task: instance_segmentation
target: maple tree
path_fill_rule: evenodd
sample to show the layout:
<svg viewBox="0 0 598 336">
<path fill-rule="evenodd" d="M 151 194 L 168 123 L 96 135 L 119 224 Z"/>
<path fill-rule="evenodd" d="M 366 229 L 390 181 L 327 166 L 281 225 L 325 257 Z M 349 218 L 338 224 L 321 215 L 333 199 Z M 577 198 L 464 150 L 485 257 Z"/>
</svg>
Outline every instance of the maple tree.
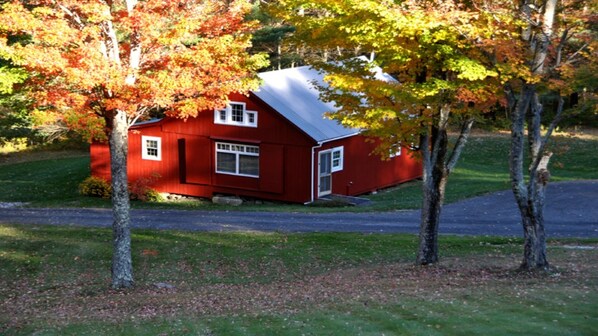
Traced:
<svg viewBox="0 0 598 336">
<path fill-rule="evenodd" d="M 544 219 L 545 194 L 550 175 L 549 164 L 553 153 L 546 149 L 552 133 L 566 112 L 564 106 L 566 97 L 578 90 L 585 90 L 587 95 L 595 94 L 597 87 L 587 86 L 596 81 L 598 52 L 595 26 L 597 5 L 586 1 L 551 0 L 543 1 L 524 0 L 515 11 L 522 22 L 522 28 L 518 39 L 514 43 L 520 52 L 520 63 L 525 65 L 521 71 L 521 75 L 513 78 L 505 85 L 512 119 L 511 131 L 510 174 L 513 191 L 521 217 L 524 234 L 524 255 L 521 268 L 528 270 L 546 269 L 550 267 L 546 254 L 546 239 Z M 557 103 L 555 114 L 546 121 L 548 114 L 547 107 L 541 96 L 551 94 L 556 97 Z M 546 131 L 542 134 L 542 123 L 547 123 Z"/>
<path fill-rule="evenodd" d="M 105 137 L 109 140 L 111 168 L 112 199 L 114 219 L 113 232 L 112 286 L 116 288 L 131 287 L 133 282 L 130 239 L 129 194 L 127 187 L 127 155 L 128 127 L 154 109 L 160 107 L 170 116 L 185 118 L 196 116 L 198 112 L 224 105 L 230 92 L 244 93 L 258 85 L 255 70 L 267 65 L 263 55 L 249 55 L 246 51 L 250 44 L 251 32 L 255 27 L 253 22 L 244 19 L 250 8 L 248 1 L 209 1 L 66 0 L 60 1 L 38 0 L 34 1 L 11 1 L 2 5 L 0 13 L 0 57 L 8 59 L 29 73 L 28 84 L 38 107 L 46 115 L 52 115 L 74 128 L 85 130 L 90 137 Z M 11 36 L 27 36 L 25 43 L 12 42 Z"/>
<path fill-rule="evenodd" d="M 330 113 L 330 117 L 349 127 L 363 129 L 365 134 L 380 140 L 379 154 L 387 157 L 401 146 L 413 145 L 419 148 L 423 163 L 423 199 L 417 264 L 428 264 L 438 262 L 438 226 L 448 177 L 454 168 L 472 127 L 475 117 L 496 105 L 502 95 L 502 80 L 495 57 L 496 44 L 508 43 L 512 35 L 501 26 L 510 23 L 510 16 L 499 10 L 487 10 L 483 3 L 450 1 L 337 1 L 281 0 L 274 11 L 297 27 L 298 38 L 323 49 L 361 50 L 375 56 L 371 63 L 361 58 L 317 65 L 326 72 L 325 78 L 329 86 L 321 88 L 324 100 L 335 101 L 339 110 Z M 460 135 L 454 143 L 449 142 L 448 131 L 450 125 L 460 128 Z M 373 72 L 374 66 L 378 66 L 387 75 Z"/>
</svg>

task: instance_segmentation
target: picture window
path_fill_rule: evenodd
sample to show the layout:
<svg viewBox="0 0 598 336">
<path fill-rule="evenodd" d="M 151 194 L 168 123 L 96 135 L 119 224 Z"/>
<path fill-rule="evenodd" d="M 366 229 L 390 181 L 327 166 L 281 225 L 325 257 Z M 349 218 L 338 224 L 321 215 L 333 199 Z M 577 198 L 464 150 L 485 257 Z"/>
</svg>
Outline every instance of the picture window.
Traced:
<svg viewBox="0 0 598 336">
<path fill-rule="evenodd" d="M 259 146 L 224 143 L 217 142 L 216 145 L 216 172 L 219 173 L 234 175 L 252 177 L 259 177 Z"/>
</svg>

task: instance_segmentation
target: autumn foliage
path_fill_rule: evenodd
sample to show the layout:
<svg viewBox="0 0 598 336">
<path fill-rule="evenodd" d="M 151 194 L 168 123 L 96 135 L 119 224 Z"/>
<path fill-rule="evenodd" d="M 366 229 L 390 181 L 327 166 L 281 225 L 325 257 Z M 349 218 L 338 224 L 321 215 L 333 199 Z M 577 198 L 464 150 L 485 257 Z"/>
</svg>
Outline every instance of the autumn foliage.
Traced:
<svg viewBox="0 0 598 336">
<path fill-rule="evenodd" d="M 339 45 L 346 58 L 354 57 L 355 52 L 373 56 L 373 64 L 392 76 L 394 80 L 378 76 L 364 67 L 365 59 L 358 62 L 345 60 L 341 63 L 322 65 L 328 74 L 327 79 L 331 89 L 325 92 L 326 98 L 337 102 L 341 109 L 330 116 L 348 126 L 364 129 L 371 135 L 382 138 L 384 147 L 392 147 L 401 141 L 409 143 L 416 142 L 423 129 L 438 119 L 440 108 L 449 109 L 452 116 L 468 118 L 487 111 L 504 102 L 502 85 L 506 79 L 529 71 L 518 66 L 505 66 L 503 61 L 518 53 L 511 42 L 517 35 L 510 29 L 516 22 L 507 9 L 489 8 L 482 2 L 436 1 L 330 1 L 284 0 L 277 14 L 296 24 L 298 38 L 311 41 L 311 45 L 333 49 Z M 509 49 L 509 54 L 503 53 L 502 49 Z"/>
<path fill-rule="evenodd" d="M 155 109 L 164 110 L 167 115 L 182 118 L 194 117 L 200 112 L 224 105 L 230 92 L 245 93 L 259 84 L 254 72 L 266 64 L 262 55 L 251 56 L 247 52 L 254 23 L 244 19 L 251 5 L 245 1 L 176 1 L 172 0 L 150 1 L 126 0 L 119 1 L 89 0 L 80 1 L 68 0 L 60 1 L 41 0 L 37 1 L 11 1 L 2 6 L 0 12 L 0 56 L 25 69 L 30 76 L 27 82 L 43 120 L 62 120 L 72 128 L 83 130 L 91 138 L 104 135 L 109 139 L 113 214 L 113 239 L 112 288 L 124 288 L 133 286 L 127 166 L 128 127 Z"/>
<path fill-rule="evenodd" d="M 103 119 L 114 110 L 126 111 L 130 123 L 145 115 L 149 110 L 159 107 L 166 109 L 169 115 L 185 118 L 194 116 L 200 111 L 223 105 L 230 92 L 245 92 L 258 84 L 253 72 L 265 64 L 263 56 L 249 56 L 246 51 L 255 22 L 245 22 L 244 17 L 249 9 L 246 1 L 152 1 L 134 2 L 134 11 L 127 7 L 124 1 L 40 1 L 24 3 L 17 1 L 6 3 L 0 11 L 0 57 L 8 58 L 31 73 L 29 85 L 33 86 L 38 107 L 44 107 L 44 113 L 51 111 L 73 128 L 84 129 L 93 136 L 103 132 Z M 25 43 L 12 43 L 13 36 L 26 36 Z"/>
<path fill-rule="evenodd" d="M 516 36 L 517 20 L 512 14 L 512 8 L 480 1 L 423 1 L 415 0 L 395 1 L 353 0 L 345 1 L 281 0 L 273 12 L 297 26 L 297 38 L 323 49 L 335 50 L 343 54 L 337 62 L 328 62 L 318 66 L 326 72 L 326 85 L 321 85 L 322 99 L 336 103 L 338 109 L 328 115 L 347 126 L 360 129 L 377 140 L 379 154 L 387 157 L 399 147 L 408 144 L 420 149 L 423 166 L 423 198 L 420 231 L 420 246 L 416 263 L 430 264 L 438 261 L 438 227 L 448 176 L 453 171 L 476 117 L 504 103 L 504 83 L 514 76 L 530 76 L 530 70 L 522 65 L 518 45 L 510 43 Z M 462 130 L 456 141 L 449 141 L 448 133 L 449 127 Z M 509 53 L 503 53 L 500 49 L 507 49 Z"/>
</svg>

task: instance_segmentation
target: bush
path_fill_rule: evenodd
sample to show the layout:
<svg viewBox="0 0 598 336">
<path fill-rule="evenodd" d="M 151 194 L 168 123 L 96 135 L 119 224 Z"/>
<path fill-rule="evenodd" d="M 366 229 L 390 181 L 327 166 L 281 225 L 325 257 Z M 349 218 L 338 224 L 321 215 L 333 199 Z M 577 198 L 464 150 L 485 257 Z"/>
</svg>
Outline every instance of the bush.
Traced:
<svg viewBox="0 0 598 336">
<path fill-rule="evenodd" d="M 111 195 L 111 186 L 109 182 L 101 178 L 91 176 L 84 180 L 79 186 L 79 191 L 81 195 L 88 196 L 105 198 L 109 198 Z"/>
<path fill-rule="evenodd" d="M 154 172 L 150 177 L 144 178 L 140 178 L 135 181 L 129 184 L 130 199 L 135 200 L 139 200 L 145 202 L 159 202 L 164 200 L 160 193 L 150 186 L 161 176 Z"/>
<path fill-rule="evenodd" d="M 158 174 L 154 174 L 148 178 L 141 178 L 129 184 L 129 192 L 131 200 L 139 200 L 145 202 L 159 202 L 164 201 L 163 196 L 156 190 L 149 186 L 160 176 Z M 81 195 L 88 196 L 106 198 L 110 198 L 112 190 L 109 182 L 101 178 L 91 176 L 84 180 L 79 186 L 79 191 Z"/>
<path fill-rule="evenodd" d="M 147 188 L 144 194 L 144 199 L 139 198 L 143 201 L 148 202 L 160 202 L 164 201 L 164 197 L 157 191 L 156 190 L 151 188 Z"/>
</svg>

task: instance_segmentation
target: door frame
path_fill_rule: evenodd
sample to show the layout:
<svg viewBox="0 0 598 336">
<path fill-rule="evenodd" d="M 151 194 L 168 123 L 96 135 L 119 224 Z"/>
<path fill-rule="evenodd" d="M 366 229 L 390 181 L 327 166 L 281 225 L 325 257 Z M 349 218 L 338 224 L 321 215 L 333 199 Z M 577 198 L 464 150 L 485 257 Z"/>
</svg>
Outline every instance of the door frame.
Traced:
<svg viewBox="0 0 598 336">
<path fill-rule="evenodd" d="M 326 150 L 318 152 L 318 186 L 317 184 L 318 197 L 324 196 L 328 195 L 332 193 L 332 149 Z M 329 183 L 330 187 L 329 190 L 321 191 L 322 179 L 323 177 L 328 177 L 330 182 Z M 323 159 L 321 158 L 325 155 L 328 155 L 328 172 L 322 172 L 323 164 L 322 166 Z"/>
</svg>

